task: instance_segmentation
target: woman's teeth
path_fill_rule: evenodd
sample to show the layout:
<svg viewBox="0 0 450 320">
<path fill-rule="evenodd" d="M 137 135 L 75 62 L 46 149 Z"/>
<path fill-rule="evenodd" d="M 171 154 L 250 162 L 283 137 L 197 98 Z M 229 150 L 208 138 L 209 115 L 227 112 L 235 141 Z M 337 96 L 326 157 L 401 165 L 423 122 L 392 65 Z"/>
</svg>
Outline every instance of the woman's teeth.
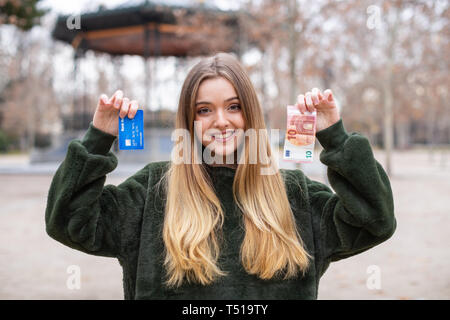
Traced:
<svg viewBox="0 0 450 320">
<path fill-rule="evenodd" d="M 219 141 L 224 141 L 231 137 L 234 133 L 234 131 L 230 131 L 225 135 L 216 135 L 213 137 Z"/>
</svg>

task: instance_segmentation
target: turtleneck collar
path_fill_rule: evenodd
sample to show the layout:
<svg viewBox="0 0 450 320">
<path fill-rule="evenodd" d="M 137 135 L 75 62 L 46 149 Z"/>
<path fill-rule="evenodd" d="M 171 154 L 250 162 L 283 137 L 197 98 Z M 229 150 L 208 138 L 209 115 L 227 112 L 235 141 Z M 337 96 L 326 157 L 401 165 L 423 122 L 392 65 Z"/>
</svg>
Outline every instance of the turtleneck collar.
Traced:
<svg viewBox="0 0 450 320">
<path fill-rule="evenodd" d="M 225 166 L 212 166 L 208 164 L 205 164 L 206 169 L 213 175 L 215 176 L 219 176 L 234 177 L 237 169 L 229 167 Z"/>
</svg>

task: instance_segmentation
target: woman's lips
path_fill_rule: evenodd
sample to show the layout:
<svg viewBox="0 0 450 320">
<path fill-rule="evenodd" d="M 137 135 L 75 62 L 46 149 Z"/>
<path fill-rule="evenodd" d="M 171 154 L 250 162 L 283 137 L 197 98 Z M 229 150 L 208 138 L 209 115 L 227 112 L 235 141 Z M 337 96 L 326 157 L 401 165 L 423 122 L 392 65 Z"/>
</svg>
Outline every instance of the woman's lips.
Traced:
<svg viewBox="0 0 450 320">
<path fill-rule="evenodd" d="M 234 131 L 226 138 L 222 138 L 214 136 L 213 135 L 214 140 L 216 140 L 218 142 L 224 143 L 230 140 L 235 135 L 235 131 Z"/>
</svg>

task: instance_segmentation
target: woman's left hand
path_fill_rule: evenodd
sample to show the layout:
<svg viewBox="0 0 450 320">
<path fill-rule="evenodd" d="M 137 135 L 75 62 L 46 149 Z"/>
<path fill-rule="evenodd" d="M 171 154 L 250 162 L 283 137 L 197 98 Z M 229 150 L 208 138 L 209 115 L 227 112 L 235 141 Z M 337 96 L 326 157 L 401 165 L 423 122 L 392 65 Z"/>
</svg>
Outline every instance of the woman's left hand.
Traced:
<svg viewBox="0 0 450 320">
<path fill-rule="evenodd" d="M 340 120 L 339 114 L 334 97 L 330 89 L 325 90 L 323 95 L 320 90 L 315 88 L 310 92 L 308 92 L 304 95 L 299 95 L 296 106 L 297 106 L 302 114 L 307 111 L 312 112 L 317 111 L 316 118 L 316 132 L 327 128 Z"/>
</svg>

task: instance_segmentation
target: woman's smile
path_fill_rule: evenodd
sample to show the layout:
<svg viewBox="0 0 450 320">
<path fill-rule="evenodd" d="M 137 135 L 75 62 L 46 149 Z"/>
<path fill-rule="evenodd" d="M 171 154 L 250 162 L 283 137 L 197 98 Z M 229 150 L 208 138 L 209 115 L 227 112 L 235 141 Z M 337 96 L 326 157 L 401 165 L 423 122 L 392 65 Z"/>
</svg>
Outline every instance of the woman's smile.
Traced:
<svg viewBox="0 0 450 320">
<path fill-rule="evenodd" d="M 213 139 L 217 141 L 217 142 L 226 143 L 226 142 L 231 140 L 234 136 L 235 130 L 230 130 L 225 133 L 227 134 L 223 134 L 213 135 Z"/>
</svg>

